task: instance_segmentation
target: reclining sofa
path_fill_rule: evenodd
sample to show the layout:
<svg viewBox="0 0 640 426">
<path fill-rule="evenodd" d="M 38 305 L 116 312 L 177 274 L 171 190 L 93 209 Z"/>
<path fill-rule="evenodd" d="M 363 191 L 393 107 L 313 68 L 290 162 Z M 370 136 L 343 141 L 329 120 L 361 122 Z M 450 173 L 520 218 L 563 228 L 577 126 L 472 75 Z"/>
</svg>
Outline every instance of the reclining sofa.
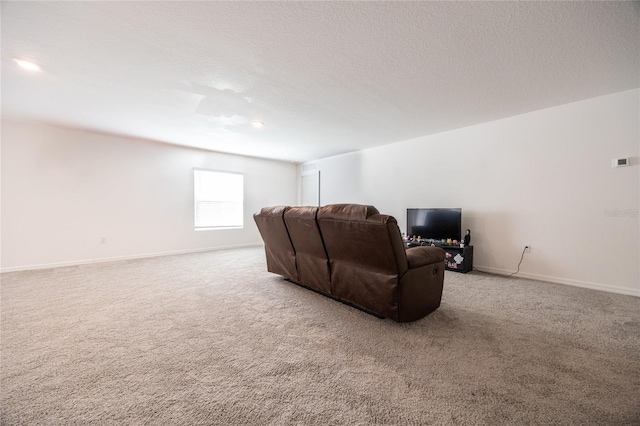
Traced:
<svg viewBox="0 0 640 426">
<path fill-rule="evenodd" d="M 422 318 L 439 307 L 443 290 L 445 252 L 440 248 L 425 246 L 406 249 L 395 218 L 391 216 L 380 214 L 375 207 L 355 204 L 335 204 L 322 207 L 291 207 L 287 206 L 265 207 L 253 216 L 265 244 L 267 270 L 291 281 L 358 308 L 372 314 L 399 322 L 409 322 Z"/>
</svg>

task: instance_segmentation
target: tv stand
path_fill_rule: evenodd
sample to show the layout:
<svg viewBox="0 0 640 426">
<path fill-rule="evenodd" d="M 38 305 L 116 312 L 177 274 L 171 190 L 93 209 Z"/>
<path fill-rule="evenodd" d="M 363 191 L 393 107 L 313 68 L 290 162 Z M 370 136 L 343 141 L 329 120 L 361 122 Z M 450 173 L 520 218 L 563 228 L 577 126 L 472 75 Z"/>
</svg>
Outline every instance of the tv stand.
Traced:
<svg viewBox="0 0 640 426">
<path fill-rule="evenodd" d="M 465 273 L 470 272 L 473 268 L 473 246 L 468 246 L 464 247 L 433 244 L 434 246 L 438 247 L 444 250 L 446 254 L 445 263 L 445 269 L 451 271 Z M 407 243 L 407 247 L 427 246 L 431 246 L 432 244 L 425 241 L 419 242 L 411 241 Z"/>
<path fill-rule="evenodd" d="M 473 268 L 473 246 L 460 247 L 458 246 L 440 246 L 446 253 L 445 264 L 445 268 L 452 271 L 464 273 L 470 272 Z"/>
</svg>

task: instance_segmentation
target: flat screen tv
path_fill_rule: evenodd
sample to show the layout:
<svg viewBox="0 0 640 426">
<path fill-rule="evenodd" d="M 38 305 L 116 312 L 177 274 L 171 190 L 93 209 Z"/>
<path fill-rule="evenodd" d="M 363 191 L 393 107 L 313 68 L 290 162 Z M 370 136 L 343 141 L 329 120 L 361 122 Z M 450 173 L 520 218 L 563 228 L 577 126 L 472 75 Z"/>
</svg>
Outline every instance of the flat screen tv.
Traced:
<svg viewBox="0 0 640 426">
<path fill-rule="evenodd" d="M 412 236 L 421 237 L 422 239 L 433 240 L 451 239 L 460 241 L 462 236 L 461 230 L 462 208 L 411 208 L 407 210 L 407 235 Z"/>
</svg>

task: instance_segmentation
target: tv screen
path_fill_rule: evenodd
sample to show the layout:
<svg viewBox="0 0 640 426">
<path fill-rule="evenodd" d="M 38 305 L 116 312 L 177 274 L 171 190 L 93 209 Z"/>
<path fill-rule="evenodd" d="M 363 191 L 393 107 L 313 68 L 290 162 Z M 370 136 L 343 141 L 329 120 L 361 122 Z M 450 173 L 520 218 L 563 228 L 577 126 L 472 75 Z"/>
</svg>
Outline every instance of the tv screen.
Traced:
<svg viewBox="0 0 640 426">
<path fill-rule="evenodd" d="M 407 210 L 407 234 L 409 237 L 414 236 L 429 240 L 440 240 L 444 239 L 461 240 L 461 228 L 462 208 L 412 208 Z"/>
</svg>

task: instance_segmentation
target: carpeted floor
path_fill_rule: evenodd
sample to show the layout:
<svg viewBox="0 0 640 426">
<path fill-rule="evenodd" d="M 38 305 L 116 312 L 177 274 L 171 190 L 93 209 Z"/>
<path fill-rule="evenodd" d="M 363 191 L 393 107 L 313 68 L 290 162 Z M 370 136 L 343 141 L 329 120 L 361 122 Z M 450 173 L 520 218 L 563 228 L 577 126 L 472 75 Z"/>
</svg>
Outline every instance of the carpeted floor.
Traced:
<svg viewBox="0 0 640 426">
<path fill-rule="evenodd" d="M 417 322 L 404 324 L 379 319 L 295 285 L 267 272 L 261 247 L 1 274 L 1 425 L 103 425 L 428 425 L 530 425 L 640 425 L 640 298 L 521 279 L 506 279 L 474 273 L 463 275 L 447 271 L 442 305 L 436 312 Z"/>
</svg>

